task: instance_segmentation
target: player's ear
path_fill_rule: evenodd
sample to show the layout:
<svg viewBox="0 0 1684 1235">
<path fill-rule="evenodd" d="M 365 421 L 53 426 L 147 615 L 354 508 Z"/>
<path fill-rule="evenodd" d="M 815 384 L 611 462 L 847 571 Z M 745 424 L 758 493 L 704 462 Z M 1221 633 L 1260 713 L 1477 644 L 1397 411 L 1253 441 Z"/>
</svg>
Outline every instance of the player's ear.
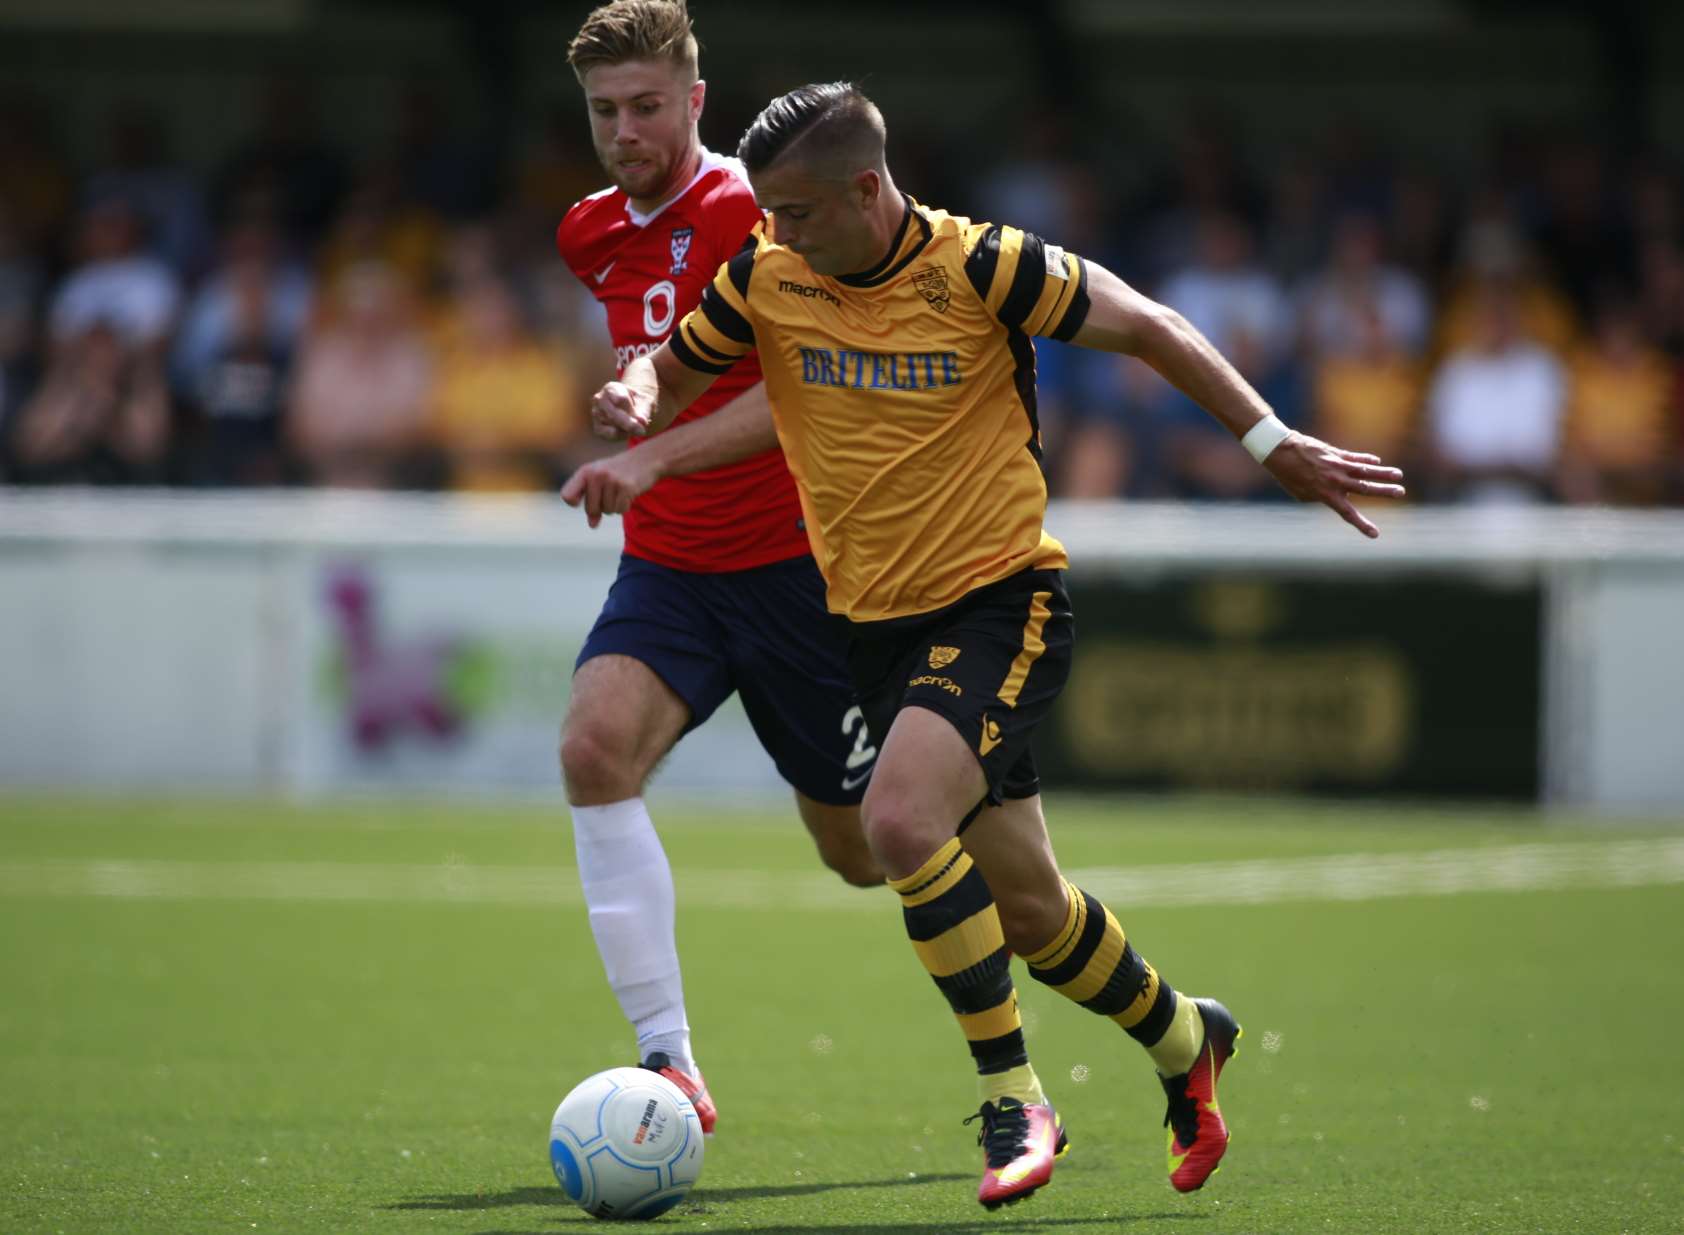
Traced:
<svg viewBox="0 0 1684 1235">
<path fill-rule="evenodd" d="M 698 79 L 690 88 L 688 98 L 690 118 L 692 123 L 697 122 L 702 114 L 705 102 L 706 86 L 705 80 Z"/>
<path fill-rule="evenodd" d="M 881 192 L 881 178 L 877 170 L 869 168 L 855 174 L 853 181 L 856 197 L 862 209 L 868 210 L 874 206 Z"/>
</svg>

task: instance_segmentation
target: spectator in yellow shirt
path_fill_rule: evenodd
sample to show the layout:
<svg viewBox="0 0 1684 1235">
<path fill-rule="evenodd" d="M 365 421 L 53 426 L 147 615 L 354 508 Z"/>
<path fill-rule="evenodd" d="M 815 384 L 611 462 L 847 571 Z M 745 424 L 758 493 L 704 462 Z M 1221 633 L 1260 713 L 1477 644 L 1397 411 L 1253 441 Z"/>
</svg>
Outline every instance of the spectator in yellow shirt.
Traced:
<svg viewBox="0 0 1684 1235">
<path fill-rule="evenodd" d="M 583 449 L 585 458 L 595 453 L 589 444 L 585 394 L 576 379 L 526 328 L 518 302 L 504 281 L 486 277 L 462 289 L 457 332 L 440 356 L 430 427 L 431 441 L 444 457 L 447 485 L 453 489 L 487 491 L 541 490 L 555 485 L 575 461 L 574 449 Z"/>
<path fill-rule="evenodd" d="M 1423 383 L 1420 367 L 1388 332 L 1376 305 L 1359 303 L 1349 306 L 1353 347 L 1321 356 L 1315 363 L 1312 386 L 1313 429 L 1318 434 L 1350 442 L 1353 449 L 1400 459 L 1415 453 Z"/>
<path fill-rule="evenodd" d="M 1623 300 L 1606 300 L 1598 308 L 1592 340 L 1573 358 L 1560 486 L 1568 501 L 1625 504 L 1653 504 L 1662 498 L 1669 470 L 1678 462 L 1671 432 L 1673 377 L 1663 356 L 1644 338 L 1635 308 Z"/>
</svg>

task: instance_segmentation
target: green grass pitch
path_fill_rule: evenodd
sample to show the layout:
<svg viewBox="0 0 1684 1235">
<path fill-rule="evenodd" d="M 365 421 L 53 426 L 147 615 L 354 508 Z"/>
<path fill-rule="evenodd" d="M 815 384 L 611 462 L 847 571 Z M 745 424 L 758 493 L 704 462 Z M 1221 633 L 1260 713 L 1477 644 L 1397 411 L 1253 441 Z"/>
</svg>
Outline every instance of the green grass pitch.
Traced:
<svg viewBox="0 0 1684 1235">
<path fill-rule="evenodd" d="M 1508 813 L 1244 802 L 1049 800 L 1053 834 L 1066 867 L 1204 886 L 1196 863 L 1224 864 L 1232 895 L 1112 903 L 1132 939 L 1178 988 L 1223 997 L 1247 1028 L 1221 1097 L 1235 1137 L 1224 1170 L 1198 1195 L 1179 1197 L 1165 1181 L 1161 1095 L 1142 1052 L 1113 1027 L 1018 976 L 1033 1056 L 1074 1140 L 1051 1185 L 1025 1204 L 990 1216 L 975 1205 L 974 1085 L 958 1030 L 903 939 L 893 898 L 823 878 L 790 811 L 708 811 L 655 799 L 680 889 L 680 938 L 697 1047 L 722 1112 L 698 1189 L 658 1230 L 911 1233 L 1022 1230 L 1213 1232 L 1676 1232 L 1684 1229 L 1684 884 L 1666 871 L 1684 840 Z M 12 796 L 0 810 L 0 1232 L 566 1233 L 598 1225 L 565 1202 L 544 1151 L 550 1114 L 565 1089 L 592 1070 L 631 1061 L 632 1042 L 602 978 L 577 893 L 562 809 L 53 800 Z M 1397 893 L 1328 857 L 1389 854 L 1401 871 L 1490 869 L 1455 894 Z M 1536 876 L 1565 855 L 1567 875 Z"/>
</svg>

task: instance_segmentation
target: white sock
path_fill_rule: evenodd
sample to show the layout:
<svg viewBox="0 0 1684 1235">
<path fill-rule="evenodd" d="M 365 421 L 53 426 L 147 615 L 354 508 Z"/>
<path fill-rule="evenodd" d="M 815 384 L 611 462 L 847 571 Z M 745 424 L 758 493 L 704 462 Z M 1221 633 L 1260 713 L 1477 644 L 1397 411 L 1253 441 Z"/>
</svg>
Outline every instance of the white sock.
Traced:
<svg viewBox="0 0 1684 1235">
<path fill-rule="evenodd" d="M 572 807 L 578 869 L 593 932 L 609 984 L 637 1035 L 640 1061 L 654 1050 L 664 1051 L 680 1069 L 695 1072 L 674 933 L 675 895 L 670 866 L 641 796 L 605 805 Z"/>
<path fill-rule="evenodd" d="M 681 1002 L 677 1007 L 634 1022 L 640 1061 L 648 1059 L 651 1053 L 663 1052 L 676 1067 L 694 1076 L 698 1071 L 692 1054 L 691 1039 L 683 1007 Z"/>
</svg>

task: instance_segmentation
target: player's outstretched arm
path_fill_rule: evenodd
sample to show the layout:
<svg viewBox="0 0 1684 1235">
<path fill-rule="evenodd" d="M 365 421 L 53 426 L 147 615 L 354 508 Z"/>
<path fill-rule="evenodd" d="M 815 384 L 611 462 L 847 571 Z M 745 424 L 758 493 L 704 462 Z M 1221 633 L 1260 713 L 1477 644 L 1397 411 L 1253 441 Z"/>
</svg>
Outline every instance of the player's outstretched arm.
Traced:
<svg viewBox="0 0 1684 1235">
<path fill-rule="evenodd" d="M 631 360 L 617 381 L 610 381 L 597 391 L 591 403 L 592 431 L 608 440 L 622 440 L 631 436 L 643 436 L 663 430 L 682 411 L 709 389 L 718 375 L 700 372 L 678 361 L 668 341 L 652 354 Z"/>
<path fill-rule="evenodd" d="M 714 413 L 673 428 L 639 447 L 612 457 L 587 463 L 569 476 L 560 493 L 569 506 L 583 506 L 590 527 L 598 526 L 604 514 L 625 514 L 635 499 L 664 477 L 690 474 L 731 463 L 776 447 L 778 441 L 763 381 L 758 383 Z"/>
<path fill-rule="evenodd" d="M 1302 501 L 1321 501 L 1370 538 L 1379 536 L 1377 527 L 1352 505 L 1352 496 L 1404 497 L 1403 473 L 1372 455 L 1346 451 L 1299 432 L 1287 430 L 1262 398 L 1200 332 L 1179 313 L 1140 294 L 1102 266 L 1087 261 L 1090 310 L 1071 341 L 1083 346 L 1132 355 L 1143 360 L 1230 430 L 1257 457 L 1289 494 Z"/>
</svg>

